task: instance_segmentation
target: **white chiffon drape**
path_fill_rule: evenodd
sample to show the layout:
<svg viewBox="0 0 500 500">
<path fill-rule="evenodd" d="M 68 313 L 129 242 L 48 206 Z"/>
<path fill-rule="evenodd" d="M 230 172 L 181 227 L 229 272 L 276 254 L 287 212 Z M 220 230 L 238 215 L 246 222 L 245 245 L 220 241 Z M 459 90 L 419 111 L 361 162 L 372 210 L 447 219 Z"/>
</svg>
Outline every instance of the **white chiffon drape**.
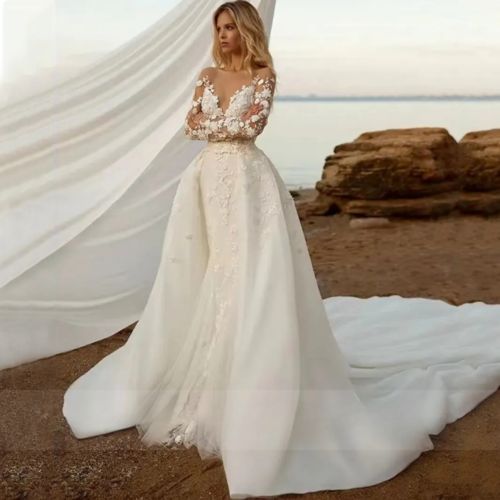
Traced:
<svg viewBox="0 0 500 500">
<path fill-rule="evenodd" d="M 189 106 L 193 86 L 200 69 L 211 64 L 211 13 L 221 1 L 184 0 L 148 29 L 91 66 L 78 77 L 0 110 L 0 343 L 0 370 L 76 348 L 104 338 L 137 321 L 144 307 L 158 268 L 162 242 L 173 197 L 182 173 L 203 147 L 203 143 L 187 140 L 182 130 L 185 111 Z M 270 32 L 274 11 L 274 0 L 253 1 Z"/>
</svg>

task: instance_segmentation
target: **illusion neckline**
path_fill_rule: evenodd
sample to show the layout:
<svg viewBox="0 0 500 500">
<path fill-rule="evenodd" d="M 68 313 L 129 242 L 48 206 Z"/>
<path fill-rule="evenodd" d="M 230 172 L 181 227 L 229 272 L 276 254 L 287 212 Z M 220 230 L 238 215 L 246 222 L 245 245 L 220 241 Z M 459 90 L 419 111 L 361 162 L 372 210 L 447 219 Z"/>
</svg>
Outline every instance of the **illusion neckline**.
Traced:
<svg viewBox="0 0 500 500">
<path fill-rule="evenodd" d="M 215 88 L 213 83 L 208 76 L 205 75 L 204 77 L 208 83 L 206 87 L 216 100 L 216 104 L 219 111 L 225 116 L 231 106 L 233 101 L 239 93 L 246 89 L 246 88 L 251 87 L 255 85 L 255 81 L 259 78 L 259 75 L 255 75 L 249 83 L 243 84 L 240 88 L 236 89 L 233 93 L 229 98 L 227 108 L 223 111 L 221 104 L 221 100 L 218 94 L 216 93 Z"/>
</svg>

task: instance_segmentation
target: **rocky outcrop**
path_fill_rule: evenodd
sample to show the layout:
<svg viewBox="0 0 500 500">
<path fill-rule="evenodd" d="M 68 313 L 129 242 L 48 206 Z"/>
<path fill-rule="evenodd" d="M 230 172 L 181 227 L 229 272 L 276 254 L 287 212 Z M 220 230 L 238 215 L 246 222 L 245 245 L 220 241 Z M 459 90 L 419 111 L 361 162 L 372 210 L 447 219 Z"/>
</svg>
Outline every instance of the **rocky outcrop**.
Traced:
<svg viewBox="0 0 500 500">
<path fill-rule="evenodd" d="M 326 158 L 321 180 L 316 183 L 317 198 L 308 205 L 308 213 L 327 214 L 341 212 L 361 216 L 437 216 L 455 212 L 491 214 L 500 213 L 500 129 L 481 132 L 469 132 L 458 144 L 445 128 L 429 128 L 395 129 L 363 133 L 354 142 L 337 145 L 333 154 Z"/>
<path fill-rule="evenodd" d="M 459 142 L 460 151 L 463 157 L 466 168 L 464 183 L 464 189 L 468 191 L 491 191 L 500 189 L 500 128 L 487 131 L 469 132 Z"/>
</svg>

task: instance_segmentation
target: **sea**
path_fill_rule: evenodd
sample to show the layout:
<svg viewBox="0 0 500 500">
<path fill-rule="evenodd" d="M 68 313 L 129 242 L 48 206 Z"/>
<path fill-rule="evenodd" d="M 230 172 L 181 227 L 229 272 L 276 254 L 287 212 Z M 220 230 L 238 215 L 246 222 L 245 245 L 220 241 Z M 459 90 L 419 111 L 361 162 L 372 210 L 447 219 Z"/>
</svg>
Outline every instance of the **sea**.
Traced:
<svg viewBox="0 0 500 500">
<path fill-rule="evenodd" d="M 320 179 L 326 157 L 333 153 L 334 147 L 339 144 L 352 141 L 364 132 L 398 128 L 429 127 L 444 127 L 458 142 L 467 132 L 500 128 L 500 96 L 490 97 L 422 97 L 416 96 L 403 98 L 398 97 L 336 98 L 275 98 L 272 112 L 265 130 L 257 139 L 256 143 L 273 162 L 289 189 L 311 188 Z"/>
</svg>

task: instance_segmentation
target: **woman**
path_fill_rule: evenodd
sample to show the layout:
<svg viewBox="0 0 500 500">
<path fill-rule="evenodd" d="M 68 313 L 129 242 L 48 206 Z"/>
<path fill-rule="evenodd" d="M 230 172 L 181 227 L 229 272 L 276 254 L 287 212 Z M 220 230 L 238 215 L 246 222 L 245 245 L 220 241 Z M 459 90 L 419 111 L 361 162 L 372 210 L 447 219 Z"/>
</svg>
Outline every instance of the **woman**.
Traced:
<svg viewBox="0 0 500 500">
<path fill-rule="evenodd" d="M 277 83 L 262 22 L 252 4 L 241 0 L 223 3 L 213 14 L 215 67 L 205 68 L 199 75 L 185 123 L 186 136 L 209 142 L 184 173 L 177 190 L 165 237 L 160 267 L 143 314 L 126 344 L 106 357 L 71 385 L 65 395 L 63 412 L 76 438 L 83 438 L 136 426 L 144 443 L 172 446 L 196 446 L 202 459 L 213 455 L 222 459 L 231 498 L 367 486 L 393 477 L 424 451 L 433 447 L 429 434 L 439 432 L 445 424 L 458 418 L 495 390 L 500 379 L 500 356 L 484 360 L 485 349 L 474 353 L 476 362 L 484 361 L 485 371 L 458 370 L 448 352 L 434 359 L 436 330 L 428 333 L 429 346 L 416 350 L 422 331 L 388 333 L 365 343 L 378 366 L 348 363 L 331 330 L 326 301 L 322 301 L 293 199 L 271 161 L 255 144 L 256 137 L 265 129 Z M 412 310 L 437 315 L 434 301 L 399 304 L 400 314 L 410 316 Z M 440 338 L 440 346 L 453 345 L 457 337 Z M 456 385 L 446 386 L 448 367 Z M 341 303 L 345 312 L 354 306 L 352 300 Z M 493 331 L 489 336 L 490 346 L 499 340 Z M 460 359 L 468 350 L 455 349 Z M 402 348 L 393 350 L 398 337 Z M 445 310 L 444 320 L 453 316 Z"/>
</svg>

